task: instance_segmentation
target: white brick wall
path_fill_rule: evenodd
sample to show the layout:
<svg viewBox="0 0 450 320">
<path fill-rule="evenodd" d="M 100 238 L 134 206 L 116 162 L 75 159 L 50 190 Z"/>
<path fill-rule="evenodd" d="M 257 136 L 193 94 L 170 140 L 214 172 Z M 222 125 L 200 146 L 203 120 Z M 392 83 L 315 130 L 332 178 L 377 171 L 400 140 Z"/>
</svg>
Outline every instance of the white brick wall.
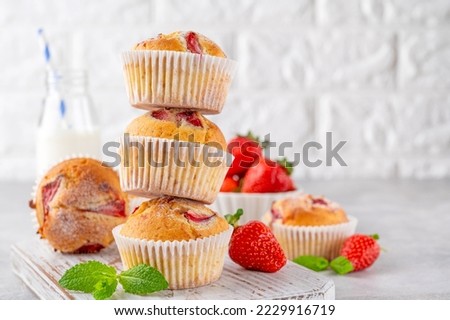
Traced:
<svg viewBox="0 0 450 320">
<path fill-rule="evenodd" d="M 340 167 L 296 168 L 297 177 L 313 179 L 348 178 L 437 178 L 450 177 L 450 1 L 446 0 L 128 0 L 73 1 L 64 0 L 2 0 L 0 4 L 0 179 L 31 180 L 34 176 L 34 139 L 41 101 L 44 95 L 42 59 L 36 39 L 36 28 L 44 27 L 59 61 L 72 61 L 69 52 L 74 39 L 83 39 L 84 57 L 80 63 L 89 69 L 92 95 L 101 120 L 104 141 L 116 139 L 128 121 L 141 112 L 128 107 L 118 54 L 136 42 L 159 32 L 190 29 L 204 33 L 219 43 L 229 56 L 239 61 L 239 70 L 223 114 L 211 118 L 219 124 L 227 137 L 251 129 L 261 135 L 269 133 L 276 142 L 292 141 L 295 148 L 287 153 L 299 152 L 306 141 L 324 141 L 326 131 L 334 132 L 334 141 L 348 140 L 341 153 L 349 167 Z M 324 156 L 319 150 L 315 155 Z"/>
</svg>

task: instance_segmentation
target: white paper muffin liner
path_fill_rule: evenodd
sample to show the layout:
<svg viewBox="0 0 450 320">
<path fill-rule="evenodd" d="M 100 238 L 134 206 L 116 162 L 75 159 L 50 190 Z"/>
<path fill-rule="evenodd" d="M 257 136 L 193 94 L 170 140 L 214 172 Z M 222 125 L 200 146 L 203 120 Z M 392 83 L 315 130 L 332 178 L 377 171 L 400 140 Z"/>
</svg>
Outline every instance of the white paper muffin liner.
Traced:
<svg viewBox="0 0 450 320">
<path fill-rule="evenodd" d="M 260 220 L 263 216 L 265 212 L 271 208 L 273 201 L 300 193 L 300 191 L 296 190 L 295 191 L 272 193 L 243 193 L 221 192 L 218 195 L 215 201 L 210 206 L 214 211 L 224 213 L 222 214 L 234 213 L 241 207 L 244 211 L 244 215 L 240 218 L 239 223 L 242 224 L 252 220 Z"/>
<path fill-rule="evenodd" d="M 121 138 L 120 150 L 122 157 L 120 168 L 120 179 L 123 190 L 136 195 L 145 197 L 165 195 L 190 199 L 206 203 L 212 203 L 219 192 L 228 169 L 227 162 L 227 153 L 207 145 L 175 140 L 141 136 L 129 136 L 129 144 Z"/>
<path fill-rule="evenodd" d="M 236 62 L 229 59 L 186 52 L 147 50 L 134 50 L 122 53 L 122 60 L 127 92 L 130 104 L 135 107 L 148 110 L 157 107 L 170 107 L 196 109 L 206 114 L 217 114 L 221 112 L 236 68 Z"/>
<path fill-rule="evenodd" d="M 356 217 L 348 216 L 349 221 L 341 224 L 325 226 L 307 226 L 303 227 L 297 226 L 287 226 L 280 223 L 276 223 L 272 224 L 272 231 L 282 247 L 288 259 L 292 260 L 298 256 L 307 255 L 321 256 L 330 260 L 336 258 L 339 254 L 341 248 L 344 241 L 355 232 L 357 221 Z"/>
<path fill-rule="evenodd" d="M 215 235 L 204 238 L 186 241 L 156 241 L 137 239 L 124 236 L 119 233 L 123 225 L 121 225 L 112 230 L 125 270 L 143 263 L 158 269 L 165 277 L 169 284 L 169 289 L 181 289 L 192 288 L 206 285 L 219 279 L 222 273 L 225 257 L 227 252 L 230 239 L 234 228 L 230 226 L 228 230 Z"/>
</svg>

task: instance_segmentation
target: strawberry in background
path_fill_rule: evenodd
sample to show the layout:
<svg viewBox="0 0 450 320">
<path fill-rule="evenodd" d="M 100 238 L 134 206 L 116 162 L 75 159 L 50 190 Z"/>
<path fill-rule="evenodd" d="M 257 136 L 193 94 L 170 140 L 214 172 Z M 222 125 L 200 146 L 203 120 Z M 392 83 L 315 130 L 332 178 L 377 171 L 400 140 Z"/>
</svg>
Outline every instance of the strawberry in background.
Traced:
<svg viewBox="0 0 450 320">
<path fill-rule="evenodd" d="M 264 142 L 262 144 L 258 137 L 254 136 L 250 131 L 247 135 L 238 135 L 229 141 L 227 148 L 227 151 L 233 155 L 234 159 L 226 176 L 232 176 L 236 175 L 240 177 L 244 175 L 247 170 L 256 162 L 262 157 L 262 154 Z"/>
<path fill-rule="evenodd" d="M 221 187 L 220 192 L 238 192 L 239 190 L 239 177 L 235 175 L 233 176 L 229 176 L 225 177 L 224 181 Z"/>
<path fill-rule="evenodd" d="M 245 193 L 262 193 L 283 192 L 297 190 L 290 176 L 292 169 L 291 165 L 285 160 L 281 162 L 277 162 L 264 158 L 255 166 L 250 168 L 244 176 L 241 191 Z"/>
<path fill-rule="evenodd" d="M 264 147 L 268 144 L 268 141 L 262 141 L 250 132 L 246 136 L 238 135 L 229 141 L 227 148 L 228 152 L 233 154 L 234 158 L 220 191 L 225 192 L 260 193 L 266 193 L 283 192 L 297 190 L 290 176 L 293 170 L 292 165 L 285 159 L 278 162 L 273 161 L 264 157 L 263 152 Z"/>
</svg>

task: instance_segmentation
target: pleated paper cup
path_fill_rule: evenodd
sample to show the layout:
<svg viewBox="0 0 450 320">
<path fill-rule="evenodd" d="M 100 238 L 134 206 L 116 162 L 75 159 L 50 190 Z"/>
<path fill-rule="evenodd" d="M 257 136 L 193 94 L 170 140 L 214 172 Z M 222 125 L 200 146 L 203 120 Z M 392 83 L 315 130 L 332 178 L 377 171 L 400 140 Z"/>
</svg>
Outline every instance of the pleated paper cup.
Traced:
<svg viewBox="0 0 450 320">
<path fill-rule="evenodd" d="M 222 192 L 219 193 L 215 201 L 210 206 L 215 212 L 229 213 L 233 213 L 241 208 L 244 210 L 244 214 L 240 220 L 240 225 L 252 220 L 260 220 L 265 212 L 271 208 L 273 202 L 279 199 L 295 195 L 301 191 L 296 190 L 294 191 L 271 193 L 244 193 Z"/>
<path fill-rule="evenodd" d="M 210 204 L 216 198 L 228 169 L 227 162 L 227 153 L 214 147 L 203 144 L 167 139 L 139 136 L 130 136 L 126 139 L 121 139 L 121 145 L 120 150 L 122 157 L 120 168 L 120 177 L 122 189 L 135 195 L 146 197 L 165 195 L 190 199 Z"/>
<path fill-rule="evenodd" d="M 288 259 L 292 260 L 296 257 L 306 255 L 321 256 L 331 260 L 339 256 L 340 250 L 345 239 L 354 234 L 357 223 L 357 219 L 349 215 L 349 221 L 341 224 L 324 226 L 287 226 L 280 223 L 276 223 L 272 224 L 272 231 L 282 247 Z"/>
<path fill-rule="evenodd" d="M 194 109 L 206 114 L 217 114 L 221 112 L 236 68 L 236 62 L 229 59 L 186 52 L 148 50 L 135 50 L 122 53 L 122 60 L 127 92 L 130 104 L 135 107 L 148 110 L 158 107 L 170 107 Z"/>
<path fill-rule="evenodd" d="M 231 226 L 224 232 L 204 238 L 186 241 L 155 241 L 132 238 L 121 235 L 120 231 L 123 225 L 121 225 L 112 230 L 125 270 L 140 264 L 147 264 L 159 270 L 164 276 L 168 282 L 170 289 L 181 289 L 192 288 L 207 285 L 219 279 L 222 274 L 225 256 L 228 250 L 229 243 L 233 230 Z"/>
</svg>

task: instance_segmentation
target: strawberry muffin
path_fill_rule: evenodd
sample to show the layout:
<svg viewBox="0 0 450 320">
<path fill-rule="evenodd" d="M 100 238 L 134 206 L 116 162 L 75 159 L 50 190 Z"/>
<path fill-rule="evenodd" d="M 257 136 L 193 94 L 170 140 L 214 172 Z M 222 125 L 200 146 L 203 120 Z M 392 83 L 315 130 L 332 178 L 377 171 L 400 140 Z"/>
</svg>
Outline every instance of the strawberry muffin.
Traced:
<svg viewBox="0 0 450 320">
<path fill-rule="evenodd" d="M 182 109 L 158 109 L 149 112 L 133 120 L 126 129 L 121 145 L 122 160 L 120 170 L 122 187 L 127 191 L 136 195 L 146 196 L 151 195 L 166 195 L 191 199 L 207 203 L 213 202 L 217 195 L 228 168 L 227 163 L 226 143 L 222 133 L 216 125 L 204 117 L 199 112 Z"/>
<path fill-rule="evenodd" d="M 169 197 L 159 197 L 143 203 L 138 207 L 125 224 L 117 227 L 113 231 L 123 264 L 126 269 L 144 263 L 153 266 L 163 273 L 168 282 L 171 289 L 178 289 L 191 288 L 205 285 L 215 281 L 220 277 L 233 228 L 229 225 L 223 217 L 199 203 L 191 200 Z"/>
<path fill-rule="evenodd" d="M 270 212 L 266 214 L 263 220 L 272 228 L 274 234 L 280 243 L 289 259 L 293 259 L 299 256 L 306 255 L 322 256 L 331 260 L 339 255 L 339 251 L 345 239 L 355 232 L 357 222 L 355 218 L 347 216 L 345 212 L 340 205 L 321 196 L 315 196 L 308 194 L 301 194 L 294 197 L 290 197 L 278 200 L 273 203 Z"/>
<path fill-rule="evenodd" d="M 149 110 L 155 107 L 174 107 L 200 110 L 204 113 L 217 114 L 222 110 L 235 69 L 235 62 L 229 59 L 218 45 L 206 37 L 198 33 L 190 31 L 185 32 L 179 31 L 165 35 L 161 34 L 155 37 L 141 42 L 135 45 L 131 51 L 124 52 L 122 56 L 125 80 L 130 104 L 138 108 Z"/>
<path fill-rule="evenodd" d="M 110 168 L 104 166 L 97 160 L 86 158 L 74 158 L 62 162 L 50 169 L 41 180 L 37 188 L 35 198 L 31 201 L 31 205 L 35 210 L 39 226 L 38 233 L 56 250 L 67 253 L 86 253 L 95 252 L 107 246 L 113 241 L 112 230 L 115 226 L 125 222 L 127 215 L 127 197 L 121 190 L 118 175 Z"/>
</svg>

